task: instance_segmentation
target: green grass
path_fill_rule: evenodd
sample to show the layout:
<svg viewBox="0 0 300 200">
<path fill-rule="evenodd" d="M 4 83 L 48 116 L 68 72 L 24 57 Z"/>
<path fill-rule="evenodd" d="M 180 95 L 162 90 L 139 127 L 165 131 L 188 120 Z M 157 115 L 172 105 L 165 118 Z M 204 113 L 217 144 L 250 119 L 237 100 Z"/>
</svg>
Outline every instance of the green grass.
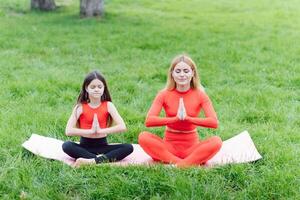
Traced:
<svg viewBox="0 0 300 200">
<path fill-rule="evenodd" d="M 110 0 L 105 2 L 106 10 L 104 19 L 79 19 L 79 0 L 57 1 L 59 8 L 53 12 L 29 11 L 29 0 L 0 0 L 0 139 L 0 199 L 7 199 L 207 199 L 300 199 L 299 181 L 300 103 L 300 2 L 295 0 L 285 1 L 275 0 L 253 1 L 231 0 L 210 1 L 206 0 L 174 1 L 155 1 L 151 0 L 135 1 Z M 66 140 L 64 133 L 66 122 L 75 103 L 84 76 L 93 69 L 98 69 L 106 76 L 114 103 L 127 124 L 128 131 L 124 134 L 110 136 L 109 141 L 137 143 L 138 133 L 147 129 L 162 136 L 163 128 L 149 129 L 144 127 L 144 118 L 157 91 L 164 87 L 168 65 L 173 57 L 182 52 L 188 53 L 197 63 L 202 83 L 212 100 L 221 125 L 217 130 L 199 129 L 199 134 L 204 137 L 216 134 L 225 140 L 246 129 L 249 131 L 263 159 L 255 163 L 223 166 L 210 169 L 194 168 L 184 170 L 164 167 L 159 165 L 154 167 L 117 167 L 97 166 L 73 169 L 57 161 L 51 161 L 34 156 L 22 148 L 21 144 L 34 133 Z"/>
</svg>

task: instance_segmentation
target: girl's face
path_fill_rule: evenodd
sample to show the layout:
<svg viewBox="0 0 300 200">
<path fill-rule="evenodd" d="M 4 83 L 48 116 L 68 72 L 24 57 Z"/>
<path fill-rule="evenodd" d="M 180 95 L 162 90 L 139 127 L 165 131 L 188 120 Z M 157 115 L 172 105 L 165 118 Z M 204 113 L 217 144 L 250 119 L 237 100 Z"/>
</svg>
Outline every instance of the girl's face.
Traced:
<svg viewBox="0 0 300 200">
<path fill-rule="evenodd" d="M 179 62 L 174 68 L 172 72 L 172 76 L 176 84 L 181 85 L 185 85 L 190 84 L 191 81 L 193 77 L 194 73 L 194 72 L 190 66 L 184 62 Z"/>
<path fill-rule="evenodd" d="M 93 79 L 95 80 L 91 81 L 89 85 L 87 86 L 86 90 L 87 94 L 88 92 L 89 98 L 100 99 L 103 94 L 104 90 L 104 86 L 103 82 L 98 79 Z"/>
</svg>

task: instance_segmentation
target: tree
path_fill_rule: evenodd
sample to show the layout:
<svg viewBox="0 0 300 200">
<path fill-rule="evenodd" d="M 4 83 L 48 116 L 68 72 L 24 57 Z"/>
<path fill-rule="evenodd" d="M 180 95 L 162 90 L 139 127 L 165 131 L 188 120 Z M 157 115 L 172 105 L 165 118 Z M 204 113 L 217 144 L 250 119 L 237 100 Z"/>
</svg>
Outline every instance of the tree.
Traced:
<svg viewBox="0 0 300 200">
<path fill-rule="evenodd" d="M 38 9 L 46 11 L 54 10 L 56 8 L 55 1 L 56 0 L 31 0 L 31 9 Z"/>
<path fill-rule="evenodd" d="M 83 17 L 101 16 L 103 16 L 104 12 L 104 0 L 80 0 L 80 16 Z"/>
</svg>

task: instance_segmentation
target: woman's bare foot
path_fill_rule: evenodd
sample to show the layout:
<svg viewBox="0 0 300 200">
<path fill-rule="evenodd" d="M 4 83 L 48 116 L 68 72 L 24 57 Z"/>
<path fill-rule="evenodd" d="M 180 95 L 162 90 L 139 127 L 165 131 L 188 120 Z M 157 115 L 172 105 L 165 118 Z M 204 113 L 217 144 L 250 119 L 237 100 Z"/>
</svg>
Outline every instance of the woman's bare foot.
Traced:
<svg viewBox="0 0 300 200">
<path fill-rule="evenodd" d="M 76 160 L 73 166 L 73 167 L 77 167 L 76 168 L 81 166 L 83 165 L 87 165 L 96 164 L 95 159 L 91 158 L 93 159 L 79 158 L 77 159 Z"/>
</svg>

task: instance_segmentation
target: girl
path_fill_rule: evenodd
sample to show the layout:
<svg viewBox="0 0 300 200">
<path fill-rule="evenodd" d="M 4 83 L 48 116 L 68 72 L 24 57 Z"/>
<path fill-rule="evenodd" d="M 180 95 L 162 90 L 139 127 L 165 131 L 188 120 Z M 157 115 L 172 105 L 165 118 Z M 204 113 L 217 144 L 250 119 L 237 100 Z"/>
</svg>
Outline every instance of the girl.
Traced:
<svg viewBox="0 0 300 200">
<path fill-rule="evenodd" d="M 66 130 L 66 136 L 81 136 L 79 144 L 69 141 L 63 143 L 62 147 L 64 152 L 77 160 L 73 166 L 78 167 L 85 164 L 98 164 L 107 161 L 111 162 L 121 160 L 133 152 L 133 146 L 130 144 L 119 144 L 109 145 L 106 138 L 108 134 L 126 131 L 126 127 L 124 122 L 111 100 L 110 94 L 104 76 L 95 71 L 87 75 L 82 85 L 82 88 L 75 107 L 67 123 Z M 111 126 L 113 121 L 115 122 L 115 126 Z"/>
<path fill-rule="evenodd" d="M 203 90 L 200 84 L 196 66 L 192 59 L 185 55 L 179 55 L 173 60 L 169 69 L 166 88 L 158 93 L 147 115 L 145 124 L 147 127 L 158 126 L 166 126 L 164 139 L 148 132 L 142 132 L 139 136 L 139 145 L 155 160 L 162 161 L 168 163 L 173 163 L 179 166 L 199 165 L 204 163 L 215 155 L 221 147 L 222 143 L 221 139 L 216 136 L 203 140 L 199 140 L 196 127 L 199 126 L 210 128 L 217 128 L 218 122 L 216 114 L 209 98 Z M 167 117 L 158 117 L 163 107 Z M 205 118 L 199 118 L 198 116 L 201 110 L 204 110 Z"/>
</svg>

